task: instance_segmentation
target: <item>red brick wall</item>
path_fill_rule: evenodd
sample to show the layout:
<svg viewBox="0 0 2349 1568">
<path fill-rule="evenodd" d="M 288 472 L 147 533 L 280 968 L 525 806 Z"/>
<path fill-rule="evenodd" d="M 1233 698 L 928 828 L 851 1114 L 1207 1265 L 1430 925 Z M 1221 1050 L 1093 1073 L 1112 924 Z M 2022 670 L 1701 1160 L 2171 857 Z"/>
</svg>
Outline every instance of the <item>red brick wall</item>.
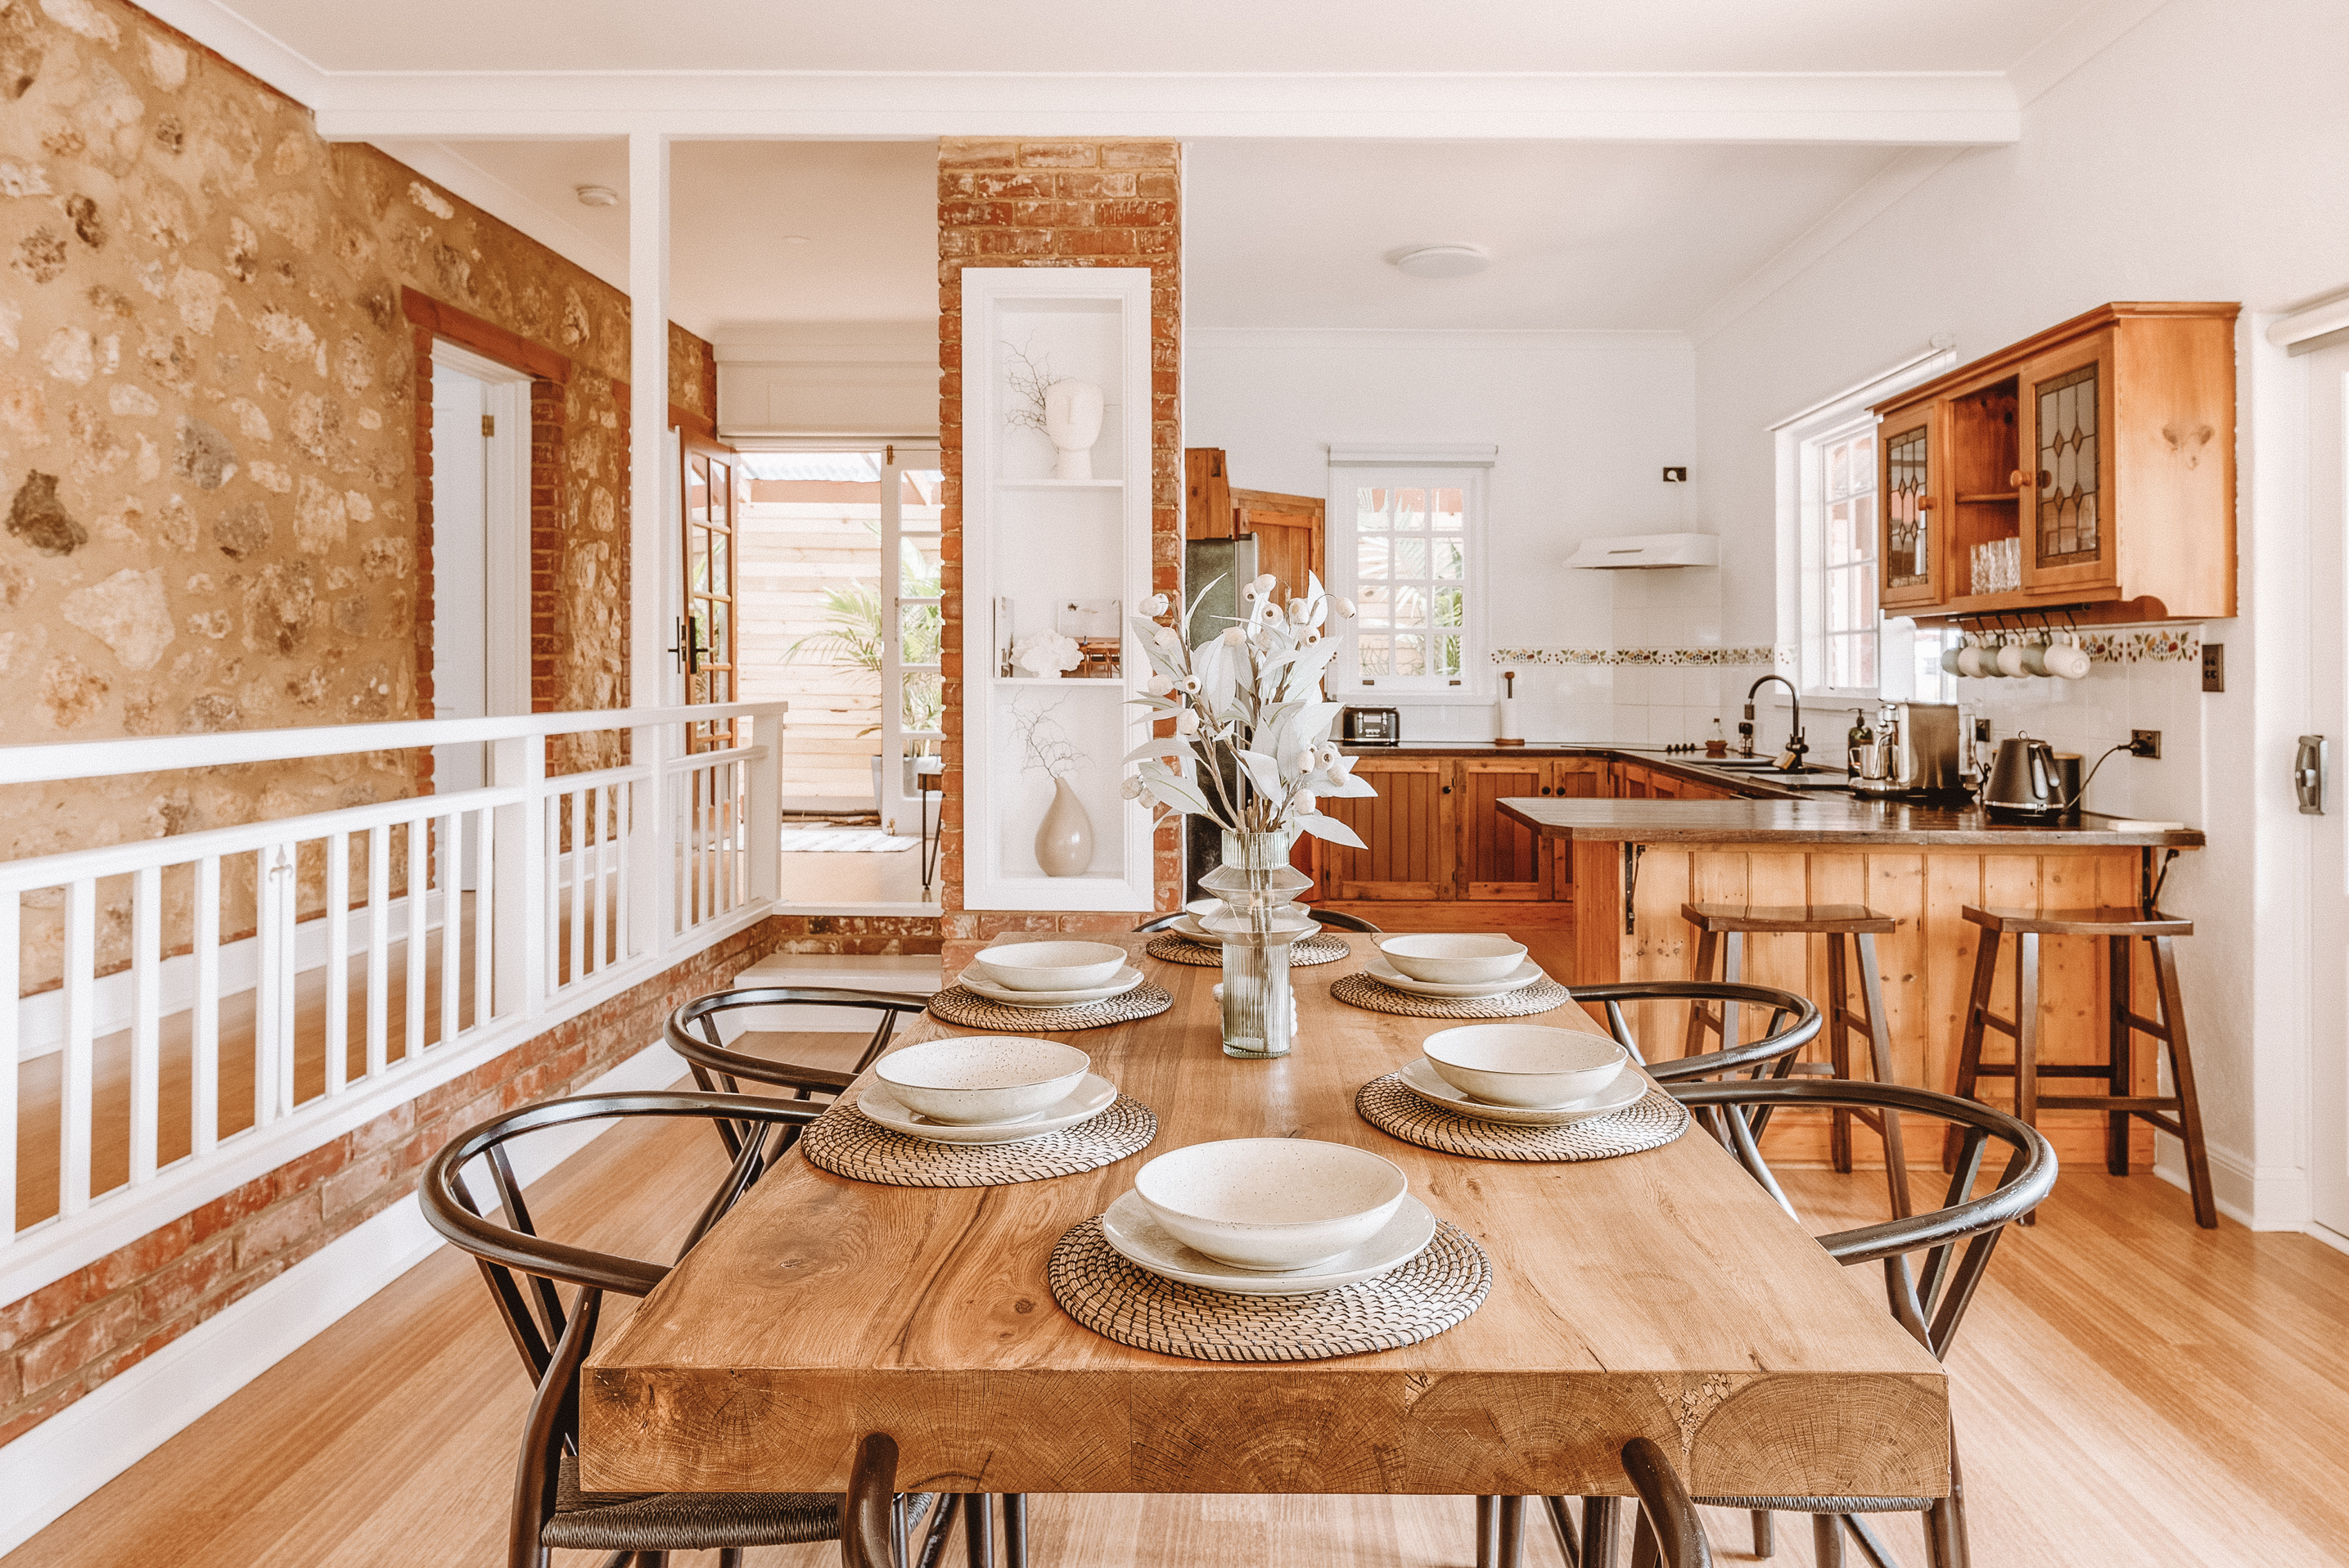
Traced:
<svg viewBox="0 0 2349 1568">
<path fill-rule="evenodd" d="M 1179 592 L 1184 502 L 1179 401 L 1181 325 L 1179 143 L 1140 139 L 1025 141 L 947 138 L 939 141 L 940 428 L 943 469 L 945 774 L 942 779 L 940 887 L 947 957 L 952 965 L 1004 930 L 1125 931 L 1136 921 L 1133 914 L 964 912 L 962 742 L 964 629 L 961 618 L 962 335 L 960 274 L 965 266 L 1146 266 L 1152 271 L 1152 521 L 1154 591 Z M 1175 827 L 1162 827 L 1154 851 L 1158 908 L 1173 908 L 1182 882 Z"/>
<path fill-rule="evenodd" d="M 532 1040 L 0 1310 L 0 1445 L 18 1437 L 412 1191 L 423 1162 L 458 1133 L 503 1109 L 571 1093 L 656 1039 L 667 1013 L 691 996 L 719 987 L 742 967 L 775 952 L 920 953 L 938 950 L 927 919 L 774 917 Z"/>
</svg>

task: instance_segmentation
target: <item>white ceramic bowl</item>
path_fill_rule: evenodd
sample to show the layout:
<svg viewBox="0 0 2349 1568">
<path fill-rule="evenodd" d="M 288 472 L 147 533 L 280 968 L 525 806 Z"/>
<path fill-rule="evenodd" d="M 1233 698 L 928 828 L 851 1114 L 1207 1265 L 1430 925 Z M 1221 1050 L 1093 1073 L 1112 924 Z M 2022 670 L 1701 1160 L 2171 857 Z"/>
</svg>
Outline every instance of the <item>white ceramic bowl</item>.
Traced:
<svg viewBox="0 0 2349 1568">
<path fill-rule="evenodd" d="M 1621 1047 L 1610 1038 L 1584 1031 L 1534 1025 L 1497 1024 L 1461 1026 L 1432 1033 L 1423 1043 L 1424 1055 L 1443 1079 L 1475 1098 L 1502 1106 L 1534 1108 L 1561 1107 L 1599 1093 L 1620 1074 L 1628 1058 Z"/>
<path fill-rule="evenodd" d="M 1123 948 L 1104 944 L 1083 942 L 1050 942 L 995 946 L 977 954 L 974 961 L 1000 985 L 1015 990 L 1063 992 L 1087 989 L 1109 984 L 1129 958 Z"/>
<path fill-rule="evenodd" d="M 1200 1143 L 1172 1151 L 1145 1163 L 1136 1174 L 1135 1191 L 1163 1228 L 1199 1253 L 1231 1265 L 1263 1273 L 1311 1267 L 1362 1244 L 1389 1222 L 1407 1193 L 1408 1179 L 1400 1168 L 1374 1153 L 1352 1146 L 1296 1139 L 1247 1139 Z"/>
<path fill-rule="evenodd" d="M 1377 946 L 1397 970 L 1414 979 L 1439 984 L 1474 984 L 1505 979 L 1519 967 L 1527 951 L 1524 944 L 1497 934 L 1409 934 L 1380 937 Z"/>
<path fill-rule="evenodd" d="M 937 1121 L 959 1126 L 1008 1122 L 1040 1112 L 1072 1094 L 1091 1068 L 1088 1053 L 1056 1041 L 1012 1036 L 947 1038 L 905 1047 L 879 1059 L 873 1071 L 906 1108 Z"/>
</svg>

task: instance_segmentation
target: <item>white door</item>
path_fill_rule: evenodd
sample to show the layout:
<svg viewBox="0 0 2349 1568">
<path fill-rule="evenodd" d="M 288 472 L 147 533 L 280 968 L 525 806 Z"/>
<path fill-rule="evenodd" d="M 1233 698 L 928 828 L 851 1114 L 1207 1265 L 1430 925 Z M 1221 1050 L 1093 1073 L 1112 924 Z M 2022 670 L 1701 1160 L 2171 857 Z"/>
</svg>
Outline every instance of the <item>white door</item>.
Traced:
<svg viewBox="0 0 2349 1568">
<path fill-rule="evenodd" d="M 2323 815 L 2309 819 L 2313 830 L 2312 886 L 2313 1065 L 2312 1212 L 2320 1224 L 2349 1237 L 2349 796 L 2343 761 L 2349 757 L 2349 637 L 2344 636 L 2344 617 L 2349 617 L 2349 342 L 2318 349 L 2306 356 L 2309 477 L 2307 525 L 2312 544 L 2312 731 L 2324 735 L 2333 761 L 2323 784 Z"/>
<path fill-rule="evenodd" d="M 883 601 L 891 610 L 884 616 L 880 814 L 885 829 L 907 837 L 918 829 L 926 839 L 936 831 L 942 747 L 941 472 L 937 449 L 892 446 L 884 454 L 881 486 Z"/>
<path fill-rule="evenodd" d="M 526 542 L 528 377 L 447 345 L 438 345 L 433 362 L 433 713 L 443 719 L 527 712 L 528 627 Z M 434 747 L 434 790 L 444 794 L 481 788 L 488 782 L 485 747 L 477 743 Z M 469 818 L 459 886 L 476 888 L 479 867 L 472 819 Z"/>
</svg>

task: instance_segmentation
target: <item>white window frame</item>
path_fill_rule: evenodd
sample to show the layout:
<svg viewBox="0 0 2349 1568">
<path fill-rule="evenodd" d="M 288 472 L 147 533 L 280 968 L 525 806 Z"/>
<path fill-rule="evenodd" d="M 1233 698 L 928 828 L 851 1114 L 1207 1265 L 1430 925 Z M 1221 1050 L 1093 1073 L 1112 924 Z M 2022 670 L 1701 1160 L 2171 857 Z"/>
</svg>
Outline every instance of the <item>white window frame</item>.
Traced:
<svg viewBox="0 0 2349 1568">
<path fill-rule="evenodd" d="M 1791 650 L 1781 634 L 1781 673 L 1794 677 L 1806 702 L 1856 704 L 1915 696 L 1949 700 L 1941 692 L 1917 692 L 1911 668 L 1917 634 L 1912 620 L 1878 614 L 1878 685 L 1868 687 L 1837 687 L 1825 685 L 1825 535 L 1826 511 L 1824 458 L 1826 448 L 1876 424 L 1869 408 L 1954 366 L 1957 357 L 1952 342 L 1943 334 L 1927 349 L 1772 427 L 1775 440 L 1777 501 L 1778 625 L 1795 632 Z M 1790 651 L 1795 667 L 1782 665 Z"/>
<path fill-rule="evenodd" d="M 1360 621 L 1331 619 L 1342 645 L 1324 685 L 1332 699 L 1359 699 L 1388 707 L 1489 701 L 1496 690 L 1490 658 L 1489 549 L 1492 531 L 1487 475 L 1497 459 L 1498 447 L 1484 445 L 1366 446 L 1332 443 L 1330 449 L 1326 542 L 1330 592 L 1359 603 L 1355 490 L 1359 486 L 1457 488 L 1463 492 L 1464 588 L 1459 680 L 1441 676 L 1360 677 L 1356 639 Z"/>
<path fill-rule="evenodd" d="M 1806 696 L 1826 701 L 1875 700 L 1886 685 L 1887 641 L 1880 603 L 1873 633 L 1832 629 L 1828 624 L 1832 596 L 1828 590 L 1830 572 L 1850 569 L 1849 565 L 1831 566 L 1826 559 L 1828 516 L 1834 499 L 1829 493 L 1827 459 L 1830 449 L 1875 431 L 1878 421 L 1872 414 L 1863 413 L 1804 440 L 1801 448 L 1803 506 L 1801 552 L 1802 594 L 1801 686 Z M 1829 684 L 1826 673 L 1831 666 L 1828 644 L 1834 637 L 1870 635 L 1875 636 L 1877 681 L 1867 686 Z M 1880 564 L 1877 561 L 1878 507 L 1881 502 L 1873 480 L 1878 453 L 1871 443 L 1869 459 L 1867 565 L 1879 574 L 1879 581 L 1871 586 L 1880 594 Z"/>
</svg>

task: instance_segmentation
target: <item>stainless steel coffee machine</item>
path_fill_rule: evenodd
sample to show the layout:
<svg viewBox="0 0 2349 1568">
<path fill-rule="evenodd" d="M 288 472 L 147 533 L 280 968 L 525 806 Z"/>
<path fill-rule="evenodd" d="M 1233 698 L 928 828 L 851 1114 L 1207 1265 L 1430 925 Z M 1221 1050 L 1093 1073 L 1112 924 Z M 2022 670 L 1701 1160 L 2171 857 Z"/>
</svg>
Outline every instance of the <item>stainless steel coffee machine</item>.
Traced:
<svg viewBox="0 0 2349 1568">
<path fill-rule="evenodd" d="M 1851 748 L 1852 793 L 1864 798 L 1940 798 L 1961 800 L 1969 792 L 1961 772 L 1959 708 L 1951 704 L 1903 702 L 1881 704 L 1870 742 Z"/>
</svg>

